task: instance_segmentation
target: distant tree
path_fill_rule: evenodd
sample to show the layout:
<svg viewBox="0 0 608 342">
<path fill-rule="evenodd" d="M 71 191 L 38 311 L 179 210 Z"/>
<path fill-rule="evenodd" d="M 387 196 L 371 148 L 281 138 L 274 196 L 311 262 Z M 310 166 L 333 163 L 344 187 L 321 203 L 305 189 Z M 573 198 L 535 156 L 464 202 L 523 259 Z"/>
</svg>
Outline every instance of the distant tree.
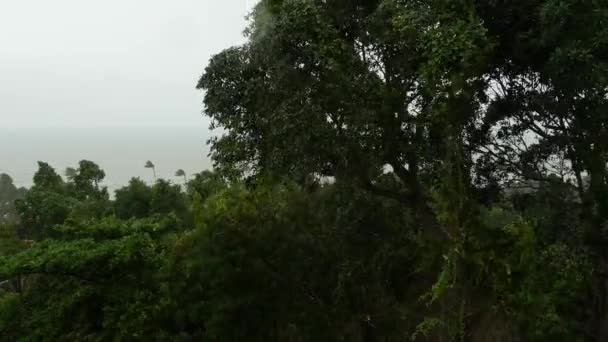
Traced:
<svg viewBox="0 0 608 342">
<path fill-rule="evenodd" d="M 43 239 L 51 234 L 51 230 L 54 225 L 63 223 L 69 216 L 76 202 L 75 200 L 61 193 L 36 189 L 31 189 L 24 198 L 16 201 L 15 204 L 19 216 L 21 229 L 19 231 L 22 237 L 28 239 Z"/>
<path fill-rule="evenodd" d="M 99 183 L 105 178 L 105 172 L 94 162 L 86 160 L 79 161 L 79 166 L 73 178 L 73 181 L 77 191 L 82 196 L 88 197 L 91 196 L 98 196 L 107 192 L 103 189 L 100 189 Z"/>
<path fill-rule="evenodd" d="M 77 174 L 77 170 L 75 168 L 71 167 L 67 167 L 64 172 L 64 174 L 67 180 L 69 181 L 73 181 Z"/>
<path fill-rule="evenodd" d="M 18 219 L 16 211 L 14 205 L 15 200 L 22 198 L 26 194 L 26 189 L 22 188 L 18 188 L 14 185 L 13 180 L 9 175 L 5 174 L 0 174 L 0 224 L 14 222 Z"/>
<path fill-rule="evenodd" d="M 38 170 L 34 175 L 33 180 L 34 184 L 33 189 L 40 190 L 45 190 L 58 191 L 63 187 L 64 183 L 61 177 L 48 163 L 38 161 Z"/>
<path fill-rule="evenodd" d="M 145 168 L 149 168 L 152 169 L 154 178 L 155 181 L 157 178 L 155 169 L 155 165 L 149 160 L 148 160 L 145 165 Z"/>
<path fill-rule="evenodd" d="M 178 169 L 175 174 L 176 177 L 183 177 L 184 179 L 184 184 L 187 184 L 187 176 L 184 170 L 182 169 Z"/>
<path fill-rule="evenodd" d="M 199 173 L 195 174 L 193 178 L 187 183 L 187 187 L 189 195 L 191 196 L 195 193 L 198 193 L 203 201 L 212 195 L 226 188 L 228 184 L 224 178 L 218 173 L 213 171 L 206 170 Z"/>
<path fill-rule="evenodd" d="M 7 174 L 1 173 L 0 176 L 0 194 L 8 194 L 13 192 L 17 189 L 16 188 L 13 183 L 13 179 Z"/>
<path fill-rule="evenodd" d="M 96 163 L 86 160 L 81 160 L 78 165 L 78 168 L 67 168 L 66 171 L 67 184 L 66 182 L 67 195 L 76 200 L 70 214 L 70 219 L 78 221 L 87 220 L 94 218 L 99 218 L 107 214 L 112 208 L 110 201 L 109 194 L 106 187 L 101 187 L 100 184 L 105 177 L 105 173 Z"/>
<path fill-rule="evenodd" d="M 115 199 L 114 204 L 115 212 L 118 217 L 123 219 L 134 218 L 141 218 L 158 214 L 162 214 L 175 213 L 181 219 L 187 222 L 190 222 L 186 197 L 179 185 L 175 185 L 163 179 L 159 179 L 153 186 L 149 186 L 139 178 L 132 178 L 128 186 L 118 189 L 115 193 Z"/>
<path fill-rule="evenodd" d="M 51 229 L 54 225 L 62 223 L 67 219 L 76 201 L 75 199 L 70 197 L 66 185 L 61 177 L 48 163 L 42 162 L 38 162 L 38 169 L 34 175 L 33 180 L 33 185 L 23 198 L 15 201 L 15 206 L 19 216 L 20 222 L 19 234 L 24 238 L 33 239 L 41 239 L 46 237 L 51 233 Z"/>
<path fill-rule="evenodd" d="M 188 207 L 186 201 L 186 197 L 179 185 L 171 184 L 170 182 L 160 178 L 152 187 L 152 195 L 150 203 L 151 214 L 162 214 L 175 213 L 182 219 L 189 221 L 188 216 Z"/>
<path fill-rule="evenodd" d="M 100 188 L 99 184 L 105 176 L 105 172 L 94 162 L 84 160 L 79 163 L 79 168 L 68 171 L 68 182 L 66 183 L 48 163 L 38 162 L 39 167 L 33 178 L 34 184 L 23 198 L 14 203 L 20 219 L 20 233 L 24 238 L 35 239 L 43 239 L 52 235 L 54 226 L 65 222 L 68 218 L 77 221 L 86 221 L 106 215 L 111 207 L 108 193 L 106 188 Z"/>
<path fill-rule="evenodd" d="M 127 186 L 121 188 L 116 191 L 114 205 L 116 215 L 120 218 L 126 219 L 131 217 L 142 218 L 148 216 L 151 212 L 152 188 L 139 178 L 132 178 Z"/>
</svg>

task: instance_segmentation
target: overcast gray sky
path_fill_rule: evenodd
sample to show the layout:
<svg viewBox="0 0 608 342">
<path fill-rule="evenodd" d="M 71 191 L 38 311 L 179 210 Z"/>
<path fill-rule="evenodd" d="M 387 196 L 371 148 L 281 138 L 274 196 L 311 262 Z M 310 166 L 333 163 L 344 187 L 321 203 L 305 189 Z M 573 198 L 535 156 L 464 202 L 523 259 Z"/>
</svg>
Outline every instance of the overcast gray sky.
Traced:
<svg viewBox="0 0 608 342">
<path fill-rule="evenodd" d="M 150 177 L 141 166 L 146 159 L 153 160 L 168 178 L 177 167 L 196 172 L 209 166 L 204 141 L 209 138 L 208 123 L 202 116 L 202 95 L 194 86 L 212 54 L 244 41 L 242 33 L 246 26 L 246 17 L 256 0 L 0 0 L 0 172 L 8 172 L 20 184 L 28 185 L 38 160 L 48 161 L 60 171 L 82 159 L 94 160 L 107 170 L 110 185 L 122 184 L 131 176 Z"/>
<path fill-rule="evenodd" d="M 245 27 L 245 18 L 254 0 L 108 0 L 100 1 L 78 0 L 0 0 L 0 126 L 59 125 L 88 126 L 114 124 L 196 123 L 200 121 L 200 95 L 194 88 L 196 82 L 210 56 L 227 47 L 243 41 L 242 32 Z"/>
</svg>

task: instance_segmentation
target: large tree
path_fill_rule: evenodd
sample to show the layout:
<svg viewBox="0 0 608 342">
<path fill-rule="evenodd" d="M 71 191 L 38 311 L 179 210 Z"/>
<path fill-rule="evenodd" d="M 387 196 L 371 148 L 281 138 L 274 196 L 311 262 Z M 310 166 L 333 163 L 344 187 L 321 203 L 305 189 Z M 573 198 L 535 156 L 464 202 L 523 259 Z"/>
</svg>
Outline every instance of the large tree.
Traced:
<svg viewBox="0 0 608 342">
<path fill-rule="evenodd" d="M 255 7 L 246 43 L 223 51 L 212 59 L 197 86 L 205 92 L 205 112 L 225 133 L 212 141 L 212 155 L 219 170 L 239 171 L 246 176 L 276 176 L 302 182 L 309 176 L 328 176 L 357 185 L 372 193 L 394 199 L 415 210 L 417 230 L 444 237 L 447 260 L 437 285 L 447 273 L 460 281 L 450 291 L 464 305 L 471 302 L 471 289 L 481 285 L 470 269 L 472 254 L 490 252 L 498 241 L 487 239 L 482 208 L 505 198 L 516 204 L 520 188 L 552 196 L 532 199 L 554 201 L 551 215 L 559 215 L 556 208 L 565 207 L 573 213 L 570 227 L 558 220 L 548 226 L 547 219 L 536 221 L 535 232 L 550 237 L 540 248 L 549 253 L 548 245 L 566 243 L 580 251 L 581 262 L 589 256 L 596 282 L 589 294 L 592 310 L 581 313 L 565 310 L 561 314 L 576 314 L 580 324 L 575 328 L 598 340 L 608 339 L 608 288 L 604 279 L 608 265 L 605 228 L 608 221 L 607 161 L 608 155 L 608 57 L 608 35 L 604 24 L 608 18 L 608 4 L 567 0 L 508 1 L 394 0 L 347 1 L 335 0 L 263 0 Z M 540 218 L 538 210 L 531 220 Z M 586 296 L 580 293 L 574 302 Z"/>
</svg>

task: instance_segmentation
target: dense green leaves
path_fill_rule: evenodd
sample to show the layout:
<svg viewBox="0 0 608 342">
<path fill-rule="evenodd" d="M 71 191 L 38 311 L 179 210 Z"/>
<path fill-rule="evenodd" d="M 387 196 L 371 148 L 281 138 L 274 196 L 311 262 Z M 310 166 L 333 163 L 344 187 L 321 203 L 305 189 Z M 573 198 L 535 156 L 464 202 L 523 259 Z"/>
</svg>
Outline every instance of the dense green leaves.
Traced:
<svg viewBox="0 0 608 342">
<path fill-rule="evenodd" d="M 204 315 L 208 334 L 213 340 L 281 340 L 293 338 L 308 340 L 357 340 L 367 334 L 396 337 L 408 330 L 419 317 L 415 310 L 417 306 L 406 302 L 404 295 L 407 291 L 424 291 L 424 287 L 410 282 L 417 272 L 414 265 L 417 247 L 414 237 L 385 217 L 401 217 L 405 223 L 408 218 L 395 203 L 375 202 L 360 192 L 338 187 L 310 195 L 293 186 L 259 187 L 252 192 L 238 187 L 213 197 L 196 210 L 201 211 L 198 230 L 184 237 L 178 244 L 178 268 L 197 279 L 186 284 L 197 283 L 203 287 L 183 290 L 207 298 L 200 314 Z"/>
<path fill-rule="evenodd" d="M 13 180 L 9 175 L 5 174 L 0 174 L 0 224 L 13 223 L 17 221 L 17 213 L 14 204 L 15 200 L 22 198 L 25 194 L 26 190 L 23 188 L 18 188 L 14 185 Z"/>
<path fill-rule="evenodd" d="M 167 245 L 172 240 L 171 235 L 180 225 L 173 216 L 124 221 L 108 218 L 85 226 L 67 225 L 56 227 L 58 239 L 38 242 L 12 257 L 0 259 L 0 279 L 10 279 L 16 277 L 25 284 L 17 298 L 9 296 L 4 299 L 12 304 L 15 313 L 1 322 L 3 336 L 14 339 L 29 336 L 25 339 L 74 339 L 91 338 L 98 340 L 109 338 L 132 339 L 141 339 L 154 336 L 163 329 L 155 320 L 159 310 L 163 279 L 161 271 L 166 264 Z"/>
<path fill-rule="evenodd" d="M 239 170 L 248 176 L 287 179 L 305 184 L 307 179 L 325 176 L 399 203 L 412 211 L 413 225 L 400 222 L 403 230 L 421 233 L 421 240 L 446 257 L 439 270 L 432 252 L 424 270 L 438 277 L 427 298 L 452 312 L 438 315 L 431 309 L 421 331 L 451 338 L 491 338 L 484 334 L 491 315 L 504 323 L 507 339 L 550 340 L 557 336 L 601 340 L 608 336 L 607 307 L 590 303 L 605 303 L 608 291 L 602 279 L 606 269 L 605 233 L 608 211 L 606 110 L 608 104 L 604 22 L 607 8 L 603 2 L 547 1 L 296 1 L 261 1 L 254 11 L 247 44 L 226 50 L 213 58 L 197 86 L 205 91 L 206 114 L 227 133 L 213 142 L 213 156 L 220 170 Z M 533 307 L 547 313 L 544 317 L 533 316 Z M 586 300 L 591 310 L 576 309 Z"/>
<path fill-rule="evenodd" d="M 603 1 L 545 0 L 519 1 L 387 0 L 261 0 L 252 13 L 245 44 L 227 49 L 213 57 L 196 86 L 205 92 L 205 113 L 223 134 L 210 140 L 216 169 L 188 176 L 179 168 L 176 175 L 184 178 L 184 188 L 156 177 L 154 163 L 146 162 L 156 180 L 150 185 L 135 177 L 111 199 L 103 185 L 104 170 L 88 160 L 66 171 L 65 181 L 47 163 L 40 163 L 31 189 L 24 194 L 5 176 L 0 176 L 0 208 L 13 223 L 0 227 L 0 336 L 15 340 L 352 341 L 608 341 L 608 252 L 608 62 L 607 6 Z"/>
</svg>

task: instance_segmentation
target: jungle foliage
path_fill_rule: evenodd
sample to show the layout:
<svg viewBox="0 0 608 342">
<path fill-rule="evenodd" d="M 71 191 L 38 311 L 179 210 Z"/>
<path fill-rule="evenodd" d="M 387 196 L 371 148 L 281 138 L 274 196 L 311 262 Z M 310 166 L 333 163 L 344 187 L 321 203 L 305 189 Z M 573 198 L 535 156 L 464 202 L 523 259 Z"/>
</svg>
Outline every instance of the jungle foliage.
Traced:
<svg viewBox="0 0 608 342">
<path fill-rule="evenodd" d="M 0 335 L 5 340 L 350 341 L 608 341 L 608 4 L 602 1 L 546 0 L 507 1 L 493 0 L 261 0 L 251 15 L 245 43 L 214 55 L 196 87 L 204 91 L 205 113 L 223 133 L 210 141 L 215 168 L 192 176 L 183 188 L 160 178 L 151 185 L 135 178 L 111 198 L 103 185 L 104 171 L 94 163 L 84 160 L 63 180 L 48 163 L 40 163 L 32 188 L 15 200 L 13 220 L 3 224 L 0 263 Z"/>
</svg>

